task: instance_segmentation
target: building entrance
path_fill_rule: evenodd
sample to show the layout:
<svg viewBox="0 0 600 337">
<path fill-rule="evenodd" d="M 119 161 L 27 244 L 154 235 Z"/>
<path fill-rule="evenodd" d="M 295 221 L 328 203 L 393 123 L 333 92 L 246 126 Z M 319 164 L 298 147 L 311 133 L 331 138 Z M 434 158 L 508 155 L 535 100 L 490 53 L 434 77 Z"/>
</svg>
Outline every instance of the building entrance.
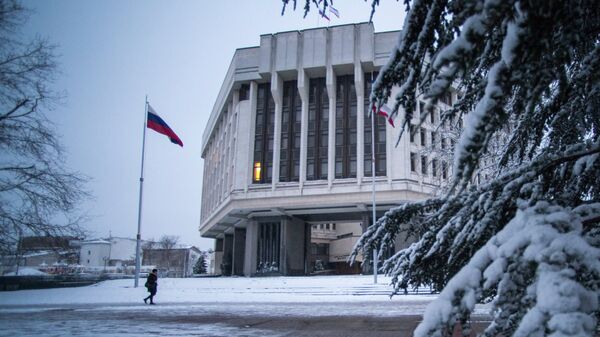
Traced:
<svg viewBox="0 0 600 337">
<path fill-rule="evenodd" d="M 281 227 L 279 222 L 271 222 L 267 223 L 260 223 L 258 229 L 257 265 L 257 274 L 267 275 L 270 274 L 278 274 L 280 271 L 280 249 Z"/>
<path fill-rule="evenodd" d="M 347 263 L 347 259 L 350 255 L 355 244 L 363 232 L 359 222 L 337 222 L 335 223 L 316 223 L 310 224 L 310 242 L 307 256 L 308 268 L 308 273 L 312 275 L 333 274 L 359 274 L 361 271 L 360 263 L 362 262 L 362 256 L 358 257 L 356 262 L 352 267 Z"/>
</svg>

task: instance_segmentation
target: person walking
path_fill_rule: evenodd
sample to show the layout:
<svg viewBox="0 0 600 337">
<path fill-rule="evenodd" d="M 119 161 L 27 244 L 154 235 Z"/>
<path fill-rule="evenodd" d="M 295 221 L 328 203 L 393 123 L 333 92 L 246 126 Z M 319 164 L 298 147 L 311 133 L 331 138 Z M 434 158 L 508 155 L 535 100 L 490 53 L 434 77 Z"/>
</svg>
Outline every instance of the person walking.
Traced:
<svg viewBox="0 0 600 337">
<path fill-rule="evenodd" d="M 146 282 L 145 285 L 147 289 L 150 294 L 149 296 L 143 299 L 145 303 L 149 303 L 146 301 L 150 300 L 149 304 L 154 305 L 153 297 L 156 295 L 157 289 L 157 280 L 158 278 L 157 273 L 157 269 L 153 269 L 151 273 L 149 274 Z"/>
</svg>

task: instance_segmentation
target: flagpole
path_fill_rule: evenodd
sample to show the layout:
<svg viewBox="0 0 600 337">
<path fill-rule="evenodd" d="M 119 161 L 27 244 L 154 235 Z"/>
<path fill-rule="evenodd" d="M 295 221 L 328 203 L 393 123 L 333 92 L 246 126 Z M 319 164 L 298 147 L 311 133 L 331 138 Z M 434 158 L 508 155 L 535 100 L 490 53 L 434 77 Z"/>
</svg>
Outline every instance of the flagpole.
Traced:
<svg viewBox="0 0 600 337">
<path fill-rule="evenodd" d="M 148 100 L 146 94 L 145 103 L 144 121 L 143 130 L 143 139 L 142 150 L 141 167 L 139 195 L 138 217 L 138 221 L 136 241 L 136 261 L 134 283 L 134 287 L 138 288 L 139 281 L 139 277 L 141 266 L 141 256 L 140 252 L 141 248 L 141 231 L 142 209 L 143 184 L 144 170 L 145 146 L 145 140 L 147 124 L 148 106 Z"/>
<path fill-rule="evenodd" d="M 375 192 L 376 194 L 375 185 L 375 175 L 376 177 L 375 168 L 375 120 L 374 116 L 376 111 L 372 108 L 371 115 L 371 150 L 372 172 L 372 215 L 373 219 L 372 221 L 372 225 L 375 225 L 376 221 L 376 205 Z M 373 250 L 373 268 L 374 284 L 377 284 L 377 280 L 378 258 L 377 250 L 376 246 Z"/>
</svg>

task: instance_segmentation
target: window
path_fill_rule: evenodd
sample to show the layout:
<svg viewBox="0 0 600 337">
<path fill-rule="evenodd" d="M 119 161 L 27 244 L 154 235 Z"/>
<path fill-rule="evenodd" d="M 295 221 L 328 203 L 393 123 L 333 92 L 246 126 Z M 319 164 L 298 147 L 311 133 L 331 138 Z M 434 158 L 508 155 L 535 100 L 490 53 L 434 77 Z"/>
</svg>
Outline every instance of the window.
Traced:
<svg viewBox="0 0 600 337">
<path fill-rule="evenodd" d="M 262 176 L 261 167 L 261 163 L 259 162 L 255 162 L 254 165 L 254 172 L 253 176 L 254 182 L 260 183 Z"/>
<path fill-rule="evenodd" d="M 415 142 L 414 132 L 415 130 L 414 126 L 411 124 L 409 127 L 409 132 L 410 142 L 413 143 Z"/>
<path fill-rule="evenodd" d="M 430 123 L 434 124 L 436 119 L 435 117 L 436 111 L 434 108 L 429 115 Z"/>
<path fill-rule="evenodd" d="M 371 108 L 369 100 L 370 93 L 372 89 L 372 82 L 377 78 L 377 73 L 364 73 L 365 90 L 364 109 L 365 114 L 364 123 L 364 176 L 372 176 L 372 148 L 371 141 L 372 137 L 371 132 L 371 118 L 367 117 Z M 375 140 L 375 172 L 376 176 L 386 176 L 386 127 L 387 119 L 376 115 L 374 116 L 375 126 L 374 130 Z"/>
<path fill-rule="evenodd" d="M 330 224 L 328 223 L 324 226 L 326 226 L 326 230 L 330 230 Z"/>
<path fill-rule="evenodd" d="M 249 98 L 249 85 L 247 84 L 242 84 L 239 90 L 239 101 L 248 100 Z"/>
<path fill-rule="evenodd" d="M 411 171 L 413 172 L 417 172 L 417 156 L 416 154 L 411 152 L 410 155 L 410 163 Z"/>
<path fill-rule="evenodd" d="M 443 179 L 447 179 L 448 178 L 448 174 L 447 163 L 444 161 L 442 161 L 442 170 L 441 174 Z"/>
<path fill-rule="evenodd" d="M 442 138 L 441 141 L 441 149 L 446 149 L 446 138 Z"/>
<path fill-rule="evenodd" d="M 437 160 L 435 159 L 433 159 L 431 163 L 432 163 L 432 175 L 433 177 L 437 177 Z"/>
<path fill-rule="evenodd" d="M 431 144 L 433 148 L 437 148 L 438 146 L 437 144 L 438 140 L 438 136 L 437 132 L 432 131 L 431 134 Z"/>
<path fill-rule="evenodd" d="M 440 101 L 446 104 L 447 105 L 451 106 L 452 104 L 452 96 L 451 92 L 446 92 L 440 97 Z"/>
<path fill-rule="evenodd" d="M 320 224 L 319 227 L 322 231 L 324 228 L 324 224 Z"/>
<path fill-rule="evenodd" d="M 421 101 L 419 101 L 419 113 L 422 114 L 425 112 L 425 103 Z"/>
<path fill-rule="evenodd" d="M 272 96 L 270 92 L 270 83 L 265 83 L 258 86 L 255 131 L 254 158 L 253 171 L 253 182 L 258 184 L 263 183 L 270 183 L 272 179 L 273 151 L 274 131 L 274 104 Z M 257 170 L 258 167 L 258 176 L 256 176 Z"/>
<path fill-rule="evenodd" d="M 420 131 L 420 136 L 421 146 L 426 146 L 426 130 L 423 128 L 421 128 Z"/>
<path fill-rule="evenodd" d="M 307 142 L 307 157 L 306 180 L 312 180 L 327 179 L 328 169 L 328 138 L 329 106 L 328 97 L 325 85 L 325 78 L 310 78 L 309 91 L 308 131 Z"/>
<path fill-rule="evenodd" d="M 332 225 L 332 229 L 335 230 L 336 230 L 336 225 L 334 222 Z"/>
<path fill-rule="evenodd" d="M 297 86 L 297 81 L 284 81 L 281 128 L 280 168 L 280 181 L 299 181 L 301 122 L 301 100 L 298 93 Z"/>
<path fill-rule="evenodd" d="M 421 172 L 423 175 L 427 175 L 428 171 L 427 168 L 427 157 L 425 156 L 421 156 Z"/>
<path fill-rule="evenodd" d="M 89 258 L 87 261 L 87 264 L 91 263 L 90 262 Z"/>
<path fill-rule="evenodd" d="M 91 255 L 91 251 L 89 249 L 88 251 L 88 255 Z"/>
<path fill-rule="evenodd" d="M 356 150 L 357 142 L 357 101 L 353 75 L 337 76 L 336 93 L 336 123 L 335 146 L 335 178 L 352 178 L 356 177 L 357 165 L 356 166 L 357 154 Z"/>
</svg>

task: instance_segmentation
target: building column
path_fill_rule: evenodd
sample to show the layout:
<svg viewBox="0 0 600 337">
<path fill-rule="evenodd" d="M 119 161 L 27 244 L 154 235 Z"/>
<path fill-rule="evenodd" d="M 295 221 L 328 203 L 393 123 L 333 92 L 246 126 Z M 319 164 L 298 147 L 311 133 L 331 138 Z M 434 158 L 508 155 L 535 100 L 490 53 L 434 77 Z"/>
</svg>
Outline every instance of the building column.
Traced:
<svg viewBox="0 0 600 337">
<path fill-rule="evenodd" d="M 372 258 L 367 258 L 365 252 L 363 251 L 362 274 L 372 274 L 373 272 L 373 263 Z M 372 224 L 372 213 L 365 213 L 362 215 L 361 226 L 363 234 L 367 231 L 368 227 Z M 372 255 L 372 252 L 369 252 L 369 255 Z"/>
<path fill-rule="evenodd" d="M 326 85 L 329 101 L 329 112 L 328 157 L 328 182 L 329 188 L 331 188 L 335 175 L 335 155 L 336 109 L 336 76 L 332 66 L 327 66 L 326 73 Z"/>
<path fill-rule="evenodd" d="M 290 276 L 305 275 L 305 233 L 306 233 L 304 221 L 294 218 L 283 217 L 281 220 L 281 262 L 281 272 L 283 275 Z"/>
<path fill-rule="evenodd" d="M 309 92 L 310 80 L 304 69 L 298 70 L 298 79 L 297 84 L 299 95 L 302 101 L 301 108 L 301 133 L 300 156 L 299 185 L 299 189 L 302 191 L 305 180 L 306 182 L 307 156 L 307 145 L 308 123 Z"/>
<path fill-rule="evenodd" d="M 275 104 L 274 125 L 274 134 L 273 157 L 272 182 L 272 189 L 275 191 L 276 185 L 279 181 L 280 163 L 281 134 L 282 103 L 283 93 L 283 83 L 282 79 L 277 72 L 273 72 L 271 79 L 271 92 Z"/>
<path fill-rule="evenodd" d="M 233 236 L 233 243 L 232 274 L 242 276 L 244 273 L 244 266 L 246 238 L 246 228 L 235 228 Z"/>
<path fill-rule="evenodd" d="M 221 272 L 222 270 L 222 275 L 226 276 L 230 276 L 232 273 L 233 251 L 233 234 L 225 234 L 224 238 L 223 247 L 223 258 Z"/>
<path fill-rule="evenodd" d="M 214 254 L 214 264 L 213 266 L 215 275 L 222 275 L 221 265 L 223 260 L 223 239 L 215 239 Z"/>
<path fill-rule="evenodd" d="M 365 95 L 368 95 L 364 91 L 364 73 L 360 63 L 356 63 L 354 70 L 354 77 L 357 100 L 357 184 L 360 185 L 364 176 L 364 117 L 365 119 L 364 103 Z"/>
<path fill-rule="evenodd" d="M 246 224 L 245 249 L 243 271 L 244 276 L 250 277 L 256 274 L 257 264 L 257 255 L 258 233 L 258 222 L 254 220 L 249 220 Z"/>
</svg>

